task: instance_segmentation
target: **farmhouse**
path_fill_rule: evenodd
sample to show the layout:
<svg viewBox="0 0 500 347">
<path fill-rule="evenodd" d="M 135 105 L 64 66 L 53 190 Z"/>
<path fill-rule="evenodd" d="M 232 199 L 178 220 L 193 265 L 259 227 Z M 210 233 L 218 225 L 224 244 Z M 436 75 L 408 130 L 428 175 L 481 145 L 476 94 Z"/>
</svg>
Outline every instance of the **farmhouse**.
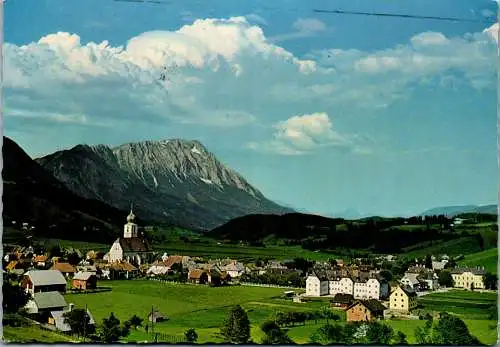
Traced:
<svg viewBox="0 0 500 347">
<path fill-rule="evenodd" d="M 163 275 L 167 273 L 168 273 L 169 269 L 163 262 L 156 262 L 150 266 L 147 271 L 147 275 L 152 276 Z"/>
<path fill-rule="evenodd" d="M 41 268 L 46 266 L 47 260 L 47 256 L 43 255 L 38 255 L 34 257 L 33 260 L 36 266 Z"/>
<path fill-rule="evenodd" d="M 416 292 L 407 287 L 400 286 L 395 288 L 393 292 L 390 294 L 389 307 L 391 310 L 395 310 L 399 311 L 408 312 L 413 309 L 417 306 L 417 296 Z"/>
<path fill-rule="evenodd" d="M 352 304 L 347 308 L 346 313 L 346 319 L 348 322 L 353 321 L 372 321 L 378 318 L 383 319 L 383 313 L 386 307 L 377 300 L 373 299 L 363 300 L 357 301 Z"/>
<path fill-rule="evenodd" d="M 483 275 L 487 274 L 484 268 L 456 268 L 451 271 L 451 275 L 453 280 L 454 288 L 461 288 L 473 290 L 476 289 L 483 289 L 485 288 L 483 280 Z"/>
<path fill-rule="evenodd" d="M 66 290 L 66 281 L 64 277 L 59 270 L 31 270 L 26 273 L 21 281 L 21 286 L 29 293 L 33 294 L 39 292 L 52 292 L 50 291 L 65 292 Z"/>
<path fill-rule="evenodd" d="M 230 278 L 235 278 L 240 276 L 245 273 L 245 267 L 243 264 L 236 261 L 235 261 L 222 268 L 232 277 Z"/>
<path fill-rule="evenodd" d="M 331 303 L 333 307 L 347 308 L 348 307 L 355 301 L 354 297 L 350 294 L 338 293 L 336 293 Z"/>
<path fill-rule="evenodd" d="M 414 273 L 408 273 L 408 271 L 400 281 L 401 285 L 408 287 L 415 291 L 420 290 L 421 288 L 421 282 L 418 278 L 420 274 Z"/>
<path fill-rule="evenodd" d="M 95 274 L 96 273 L 88 272 L 78 272 L 73 278 L 72 283 L 72 287 L 76 289 L 81 289 L 85 290 L 90 289 L 95 289 L 97 286 L 97 278 Z"/>
<path fill-rule="evenodd" d="M 149 321 L 155 323 L 167 320 L 167 317 L 157 310 L 156 310 L 153 312 L 149 313 L 148 318 Z"/>
<path fill-rule="evenodd" d="M 29 300 L 25 307 L 29 314 L 37 314 L 41 315 L 46 314 L 46 315 L 51 311 L 61 311 L 68 306 L 64 298 L 60 293 L 56 291 L 50 292 L 39 292 L 34 294 L 32 299 Z"/>
<path fill-rule="evenodd" d="M 49 326 L 53 326 L 56 329 L 63 332 L 71 332 L 71 327 L 64 322 L 64 314 L 73 310 L 73 304 L 69 304 L 69 308 L 62 310 L 55 311 L 51 311 L 48 318 L 48 322 Z M 87 308 L 87 314 L 89 318 L 89 324 L 87 327 L 88 331 L 92 331 L 93 327 L 95 327 L 95 321 L 92 315 Z"/>
<path fill-rule="evenodd" d="M 69 277 L 73 276 L 75 274 L 76 270 L 71 264 L 63 262 L 60 262 L 56 261 L 51 268 L 51 270 L 57 270 L 61 272 L 64 276 Z"/>
<path fill-rule="evenodd" d="M 208 282 L 208 273 L 200 269 L 193 269 L 189 271 L 188 276 L 188 281 L 193 283 L 200 284 L 204 284 Z"/>
<path fill-rule="evenodd" d="M 153 259 L 154 253 L 148 241 L 143 237 L 138 237 L 138 225 L 134 223 L 135 219 L 135 215 L 131 209 L 129 216 L 127 216 L 127 222 L 124 226 L 124 232 L 123 237 L 118 238 L 111 247 L 109 252 L 104 257 L 104 259 L 111 263 L 125 260 L 135 265 L 139 265 L 150 262 Z"/>
</svg>

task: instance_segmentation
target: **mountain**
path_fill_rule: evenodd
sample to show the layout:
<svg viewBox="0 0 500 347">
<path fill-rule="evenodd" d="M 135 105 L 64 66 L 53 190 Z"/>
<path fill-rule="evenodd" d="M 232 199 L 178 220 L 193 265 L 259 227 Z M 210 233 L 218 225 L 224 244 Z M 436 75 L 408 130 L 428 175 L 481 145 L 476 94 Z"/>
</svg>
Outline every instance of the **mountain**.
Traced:
<svg viewBox="0 0 500 347">
<path fill-rule="evenodd" d="M 444 215 L 452 217 L 464 213 L 474 213 L 493 214 L 497 214 L 497 205 L 484 205 L 480 206 L 476 205 L 463 205 L 461 206 L 452 206 L 438 207 L 427 210 L 420 214 L 421 216 L 438 215 Z"/>
<path fill-rule="evenodd" d="M 24 150 L 8 137 L 3 137 L 3 169 L 2 173 L 3 183 L 3 218 L 5 227 L 15 227 L 25 222 L 35 227 L 34 234 L 38 236 L 88 241 L 92 240 L 106 242 L 113 240 L 120 231 L 121 225 L 125 223 L 127 212 L 111 207 L 100 201 L 82 198 L 68 190 L 63 183 L 58 180 L 28 156 Z"/>
<path fill-rule="evenodd" d="M 291 209 L 280 206 L 264 197 L 262 193 L 253 187 L 240 175 L 224 165 L 198 141 L 173 140 L 149 141 L 123 144 L 117 147 L 81 145 L 37 159 L 38 163 L 66 185 L 74 193 L 87 198 L 95 198 L 123 210 L 133 204 L 139 215 L 166 220 L 173 224 L 196 230 L 207 230 L 240 216 L 256 213 L 279 214 L 292 211 Z"/>
</svg>

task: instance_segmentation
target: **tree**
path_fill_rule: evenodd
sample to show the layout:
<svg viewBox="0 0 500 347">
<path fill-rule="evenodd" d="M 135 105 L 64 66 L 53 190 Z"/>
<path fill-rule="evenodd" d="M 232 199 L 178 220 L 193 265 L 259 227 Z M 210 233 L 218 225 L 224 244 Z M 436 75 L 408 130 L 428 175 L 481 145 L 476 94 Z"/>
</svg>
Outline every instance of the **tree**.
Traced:
<svg viewBox="0 0 500 347">
<path fill-rule="evenodd" d="M 64 323 L 70 326 L 72 333 L 76 334 L 79 336 L 84 336 L 88 333 L 92 333 L 91 329 L 92 327 L 90 324 L 90 318 L 86 310 L 82 309 L 74 309 L 70 311 L 63 313 Z"/>
<path fill-rule="evenodd" d="M 244 344 L 248 342 L 250 338 L 250 322 L 247 314 L 244 310 L 240 305 L 236 305 L 231 311 L 226 319 L 222 328 L 221 329 L 221 333 L 226 340 L 231 343 Z"/>
<path fill-rule="evenodd" d="M 272 344 L 292 344 L 293 342 L 279 326 L 273 321 L 267 321 L 262 324 L 261 329 L 264 332 L 265 336 L 262 340 L 262 343 L 267 345 Z"/>
<path fill-rule="evenodd" d="M 488 272 L 484 275 L 483 276 L 483 281 L 486 289 L 496 290 L 497 289 L 498 279 L 496 274 L 493 274 Z"/>
<path fill-rule="evenodd" d="M 447 287 L 452 287 L 453 285 L 453 279 L 450 272 L 446 270 L 441 270 L 438 276 L 438 281 L 440 286 Z"/>
<path fill-rule="evenodd" d="M 143 319 L 136 315 L 133 315 L 128 321 L 132 327 L 133 326 L 136 330 L 138 328 L 136 327 L 142 326 Z"/>
<path fill-rule="evenodd" d="M 326 345 L 330 345 L 334 344 L 345 343 L 344 332 L 341 326 L 336 324 L 335 325 L 327 324 L 316 330 L 310 338 L 312 343 Z"/>
<path fill-rule="evenodd" d="M 103 319 L 101 329 L 100 336 L 101 342 L 106 343 L 110 343 L 117 342 L 120 338 L 128 335 L 129 331 L 130 325 L 126 324 L 122 327 L 120 325 L 120 320 L 115 317 L 112 312 L 109 317 Z"/>
<path fill-rule="evenodd" d="M 436 332 L 437 341 L 433 341 L 431 342 L 452 345 L 473 345 L 478 344 L 478 340 L 470 334 L 466 325 L 460 318 L 447 314 L 443 314 L 445 315 L 441 316 L 434 328 L 435 334 Z"/>
<path fill-rule="evenodd" d="M 387 270 L 383 270 L 381 271 L 380 271 L 379 275 L 385 280 L 389 282 L 392 280 L 393 276 L 391 272 Z"/>
<path fill-rule="evenodd" d="M 186 330 L 184 334 L 185 338 L 185 341 L 188 343 L 195 343 L 198 338 L 198 336 L 196 332 L 196 330 L 191 328 L 191 329 Z"/>
<path fill-rule="evenodd" d="M 2 288 L 3 298 L 2 296 L 3 307 L 4 313 L 16 313 L 27 304 L 31 297 L 31 295 L 25 292 L 23 288 L 18 285 L 16 285 L 9 281 L 4 280 Z"/>
<path fill-rule="evenodd" d="M 432 258 L 430 254 L 428 254 L 425 256 L 424 263 L 425 267 L 429 269 L 432 269 Z"/>
<path fill-rule="evenodd" d="M 394 333 L 392 327 L 378 322 L 373 322 L 368 325 L 368 330 L 366 334 L 366 338 L 370 344 L 386 345 L 390 342 L 393 337 Z"/>
<path fill-rule="evenodd" d="M 395 336 L 394 339 L 394 344 L 399 345 L 404 345 L 408 344 L 406 337 L 406 336 L 403 332 L 399 331 L 398 331 Z"/>
</svg>

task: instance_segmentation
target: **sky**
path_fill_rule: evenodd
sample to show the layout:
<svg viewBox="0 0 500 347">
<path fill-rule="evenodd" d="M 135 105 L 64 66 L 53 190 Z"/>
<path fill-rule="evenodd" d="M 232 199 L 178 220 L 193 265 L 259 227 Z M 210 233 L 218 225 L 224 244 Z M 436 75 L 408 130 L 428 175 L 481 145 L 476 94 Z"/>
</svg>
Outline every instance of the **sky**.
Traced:
<svg viewBox="0 0 500 347">
<path fill-rule="evenodd" d="M 497 85 L 498 43 L 497 2 L 489 0 L 322 0 L 244 1 L 212 0 L 162 1 L 162 4 L 120 2 L 111 0 L 7 0 L 4 9 L 4 132 L 35 158 L 82 143 L 116 145 L 129 142 L 177 138 L 200 141 L 224 163 L 241 174 L 268 198 L 291 207 L 322 215 L 335 215 L 348 211 L 389 216 L 417 214 L 436 206 L 497 203 Z M 471 21 L 445 21 L 322 13 L 314 10 L 362 11 L 462 18 Z"/>
</svg>

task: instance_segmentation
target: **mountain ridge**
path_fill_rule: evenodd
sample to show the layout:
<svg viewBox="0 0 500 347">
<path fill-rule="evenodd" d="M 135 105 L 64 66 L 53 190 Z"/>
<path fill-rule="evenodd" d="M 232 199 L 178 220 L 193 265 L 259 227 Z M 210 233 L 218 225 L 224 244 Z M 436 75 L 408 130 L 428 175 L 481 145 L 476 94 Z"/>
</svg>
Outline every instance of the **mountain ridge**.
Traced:
<svg viewBox="0 0 500 347">
<path fill-rule="evenodd" d="M 446 215 L 450 217 L 453 217 L 460 214 L 467 213 L 476 213 L 493 214 L 497 214 L 497 204 L 489 204 L 487 205 L 463 205 L 445 206 L 432 208 L 425 211 L 420 214 L 420 216 L 439 215 Z"/>
<path fill-rule="evenodd" d="M 36 159 L 38 163 L 66 185 L 73 192 L 84 197 L 98 199 L 123 210 L 133 202 L 138 212 L 153 218 L 167 219 L 173 224 L 201 231 L 208 230 L 233 218 L 254 213 L 280 214 L 294 211 L 279 205 L 266 198 L 262 193 L 247 182 L 244 177 L 221 162 L 199 141 L 174 138 L 154 141 L 129 142 L 113 147 L 105 145 L 80 145 Z"/>
<path fill-rule="evenodd" d="M 2 172 L 3 184 L 3 212 L 4 226 L 9 227 L 25 222 L 36 227 L 35 235 L 65 239 L 110 241 L 120 234 L 121 225 L 125 222 L 127 212 L 109 206 L 103 202 L 91 199 L 86 199 L 73 193 L 61 182 L 35 162 L 16 142 L 9 138 L 4 136 L 2 149 L 3 159 L 3 168 Z"/>
</svg>

